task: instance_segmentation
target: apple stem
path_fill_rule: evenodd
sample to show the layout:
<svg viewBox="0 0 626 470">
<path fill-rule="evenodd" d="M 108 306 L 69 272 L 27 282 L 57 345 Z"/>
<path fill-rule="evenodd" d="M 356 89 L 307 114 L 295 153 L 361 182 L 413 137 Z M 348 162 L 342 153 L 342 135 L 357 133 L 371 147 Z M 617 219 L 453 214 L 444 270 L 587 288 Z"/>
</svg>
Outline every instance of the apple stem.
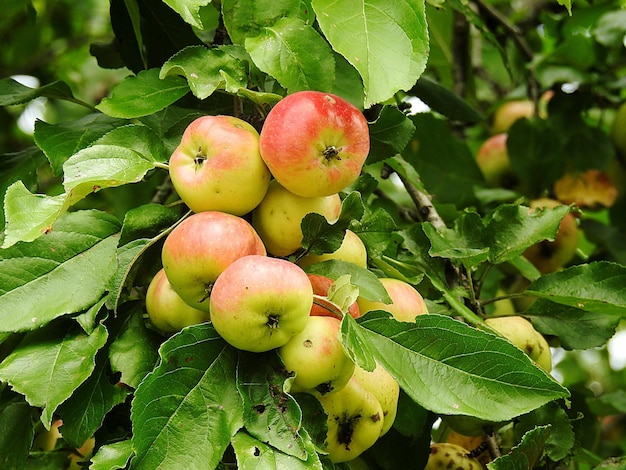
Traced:
<svg viewBox="0 0 626 470">
<path fill-rule="evenodd" d="M 166 163 L 160 162 L 156 162 L 156 160 L 153 164 L 155 168 L 159 168 L 162 169 L 170 171 L 169 170 L 169 165 Z"/>
</svg>

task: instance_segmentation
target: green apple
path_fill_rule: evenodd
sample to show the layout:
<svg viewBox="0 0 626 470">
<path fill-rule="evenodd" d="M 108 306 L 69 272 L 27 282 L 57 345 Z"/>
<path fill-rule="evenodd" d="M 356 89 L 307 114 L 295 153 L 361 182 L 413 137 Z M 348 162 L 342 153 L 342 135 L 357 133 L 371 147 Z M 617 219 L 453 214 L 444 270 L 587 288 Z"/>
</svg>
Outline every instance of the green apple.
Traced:
<svg viewBox="0 0 626 470">
<path fill-rule="evenodd" d="M 613 142 L 615 146 L 622 154 L 626 156 L 626 101 L 618 109 L 611 127 L 611 137 Z"/>
<path fill-rule="evenodd" d="M 281 347 L 306 327 L 313 302 L 313 292 L 311 284 L 305 272 L 295 264 L 283 259 L 257 255 L 249 255 L 236 260 L 221 273 L 214 284 L 210 297 L 211 321 L 216 331 L 229 343 L 237 348 L 252 352 L 262 352 Z"/>
<path fill-rule="evenodd" d="M 344 238 L 340 246 L 335 252 L 319 255 L 308 253 L 298 260 L 297 262 L 301 267 L 305 268 L 310 265 L 328 260 L 338 260 L 350 262 L 364 268 L 368 268 L 367 261 L 367 251 L 363 242 L 357 234 L 349 230 L 346 230 Z"/>
<path fill-rule="evenodd" d="M 528 248 L 523 254 L 528 260 L 532 262 L 539 271 L 544 274 L 556 271 L 562 268 L 574 258 L 579 244 L 579 230 L 576 218 L 573 213 L 568 213 L 562 220 L 558 229 L 557 235 L 553 241 L 545 240 L 538 243 Z M 531 211 L 540 208 L 552 208 L 562 205 L 559 201 L 548 198 L 539 198 L 530 202 Z"/>
<path fill-rule="evenodd" d="M 220 273 L 235 260 L 250 254 L 267 255 L 262 241 L 252 226 L 245 219 L 227 213 L 215 211 L 207 211 L 194 214 L 184 220 L 167 236 L 162 249 L 162 260 L 163 268 L 172 287 L 181 298 L 191 306 L 209 312 L 209 297 L 212 286 Z"/>
<path fill-rule="evenodd" d="M 491 327 L 528 355 L 538 366 L 548 373 L 552 371 L 552 357 L 550 348 L 545 338 L 533 327 L 532 323 L 523 317 L 519 316 L 508 316 L 504 317 L 496 317 L 485 320 L 486 324 Z"/>
<path fill-rule="evenodd" d="M 248 123 L 233 116 L 217 115 L 198 117 L 185 129 L 180 143 L 173 153 L 169 161 L 169 172 L 175 191 L 193 212 L 210 211 L 222 211 L 237 215 L 243 215 L 249 212 L 261 202 L 267 190 L 271 175 L 260 155 L 259 146 L 259 135 L 255 128 Z"/>
<path fill-rule="evenodd" d="M 338 194 L 316 197 L 302 197 L 290 192 L 273 179 L 264 198 L 261 202 L 252 212 L 251 222 L 263 241 L 269 253 L 275 256 L 282 257 L 292 254 L 302 246 L 302 237 L 301 222 L 308 213 L 317 213 L 323 215 L 331 224 L 337 220 L 341 211 L 341 200 Z"/>
<path fill-rule="evenodd" d="M 340 320 L 330 316 L 310 316 L 304 329 L 295 335 L 285 344 L 277 350 L 287 370 L 295 375 L 291 382 L 291 393 L 306 392 L 323 395 L 334 393 L 343 388 L 350 379 L 355 369 L 355 364 L 347 355 L 340 340 Z"/>
<path fill-rule="evenodd" d="M 174 333 L 189 325 L 202 323 L 208 321 L 210 317 L 207 311 L 194 308 L 185 302 L 173 289 L 168 280 L 164 269 L 160 269 L 154 276 L 149 285 L 146 294 L 146 309 L 151 324 L 158 331 L 166 335 Z"/>
<path fill-rule="evenodd" d="M 428 314 L 428 309 L 422 295 L 412 286 L 406 282 L 398 279 L 390 278 L 378 278 L 383 285 L 392 301 L 389 305 L 382 302 L 372 301 L 360 296 L 357 301 L 361 314 L 364 315 L 368 312 L 374 310 L 383 310 L 391 313 L 394 318 L 399 321 L 410 322 L 415 322 L 415 318 L 419 315 Z"/>
<path fill-rule="evenodd" d="M 328 196 L 340 192 L 357 179 L 369 152 L 370 142 L 368 124 L 361 111 L 345 100 L 335 95 L 316 91 L 300 91 L 287 96 L 278 102 L 269 112 L 261 129 L 259 143 L 261 155 L 274 177 L 288 190 L 302 197 L 313 197 Z"/>
<path fill-rule="evenodd" d="M 353 377 L 363 388 L 373 394 L 380 404 L 383 412 L 384 422 L 381 431 L 381 436 L 388 432 L 396 418 L 400 388 L 398 383 L 384 367 L 377 363 L 374 371 L 367 371 L 356 364 Z"/>
<path fill-rule="evenodd" d="M 364 389 L 356 380 L 351 379 L 343 388 L 335 393 L 325 395 L 318 398 L 326 413 L 328 429 L 326 439 L 326 449 L 329 459 L 334 463 L 346 462 L 355 459 L 374 444 L 380 436 L 384 422 L 383 411 L 380 404 L 373 394 Z"/>
<path fill-rule="evenodd" d="M 482 470 L 483 466 L 477 459 L 469 456 L 469 450 L 455 444 L 443 442 L 431 444 L 430 448 L 430 452 L 427 463 L 423 470 L 438 470 L 443 469 L 466 470 Z"/>
<path fill-rule="evenodd" d="M 343 312 L 338 312 L 340 307 L 332 303 L 332 301 L 328 299 L 329 291 L 334 282 L 331 278 L 319 274 L 307 273 L 308 276 L 311 282 L 315 296 L 314 302 L 310 314 L 313 316 L 331 316 L 337 318 L 341 318 Z M 357 318 L 360 316 L 360 312 L 358 304 L 355 300 L 348 308 L 348 312 L 353 318 Z"/>
</svg>

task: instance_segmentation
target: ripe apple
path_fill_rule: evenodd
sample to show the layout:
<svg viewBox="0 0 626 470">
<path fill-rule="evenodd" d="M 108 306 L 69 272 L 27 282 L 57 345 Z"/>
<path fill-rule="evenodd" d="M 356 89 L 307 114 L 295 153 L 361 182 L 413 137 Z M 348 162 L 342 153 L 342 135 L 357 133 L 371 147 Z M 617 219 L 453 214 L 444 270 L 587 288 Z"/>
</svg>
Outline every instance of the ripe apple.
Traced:
<svg viewBox="0 0 626 470">
<path fill-rule="evenodd" d="M 427 463 L 423 470 L 453 469 L 458 470 L 482 470 L 483 466 L 477 459 L 469 456 L 469 450 L 455 444 L 443 442 L 431 444 L 430 448 L 430 452 Z"/>
<path fill-rule="evenodd" d="M 262 241 L 252 226 L 245 220 L 237 216 L 217 211 L 207 211 L 194 214 L 184 220 L 167 236 L 162 249 L 162 264 L 171 286 L 182 299 L 194 308 L 209 312 L 209 297 L 212 285 L 223 270 L 235 260 L 249 254 L 266 255 L 266 251 Z"/>
<path fill-rule="evenodd" d="M 406 282 L 398 279 L 390 278 L 378 278 L 383 285 L 392 301 L 390 304 L 368 300 L 360 296 L 357 301 L 361 314 L 364 315 L 368 312 L 374 310 L 383 310 L 391 313 L 394 318 L 399 321 L 410 322 L 415 322 L 415 319 L 418 315 L 427 314 L 428 310 L 423 297 L 415 288 Z"/>
<path fill-rule="evenodd" d="M 556 199 L 565 204 L 574 204 L 581 208 L 587 208 L 593 210 L 612 206 L 616 201 L 618 194 L 618 190 L 609 174 L 601 170 L 595 169 L 590 169 L 583 172 L 568 172 L 555 182 L 553 188 Z"/>
<path fill-rule="evenodd" d="M 295 264 L 283 259 L 257 255 L 249 255 L 236 260 L 221 273 L 214 284 L 210 298 L 211 321 L 216 331 L 229 343 L 237 348 L 252 352 L 262 352 L 277 348 L 285 344 L 306 327 L 313 300 L 313 292 L 311 284 L 305 272 Z"/>
<path fill-rule="evenodd" d="M 308 392 L 321 395 L 335 393 L 343 388 L 351 378 L 355 369 L 355 363 L 347 356 L 340 339 L 340 319 L 328 316 L 310 316 L 304 329 L 295 335 L 285 344 L 277 350 L 287 370 L 296 374 L 291 383 L 291 393 Z"/>
<path fill-rule="evenodd" d="M 535 105 L 531 100 L 525 99 L 515 99 L 504 102 L 501 106 L 498 107 L 494 113 L 492 121 L 492 133 L 495 134 L 506 132 L 519 118 L 533 118 L 535 111 Z"/>
<path fill-rule="evenodd" d="M 546 372 L 550 373 L 552 369 L 552 360 L 551 351 L 547 342 L 541 333 L 536 330 L 530 321 L 520 316 L 507 316 L 486 319 L 485 323 L 491 327 L 528 355 L 534 362 Z"/>
<path fill-rule="evenodd" d="M 331 224 L 337 220 L 341 211 L 341 200 L 338 194 L 316 197 L 301 197 L 289 191 L 273 179 L 264 198 L 261 202 L 252 212 L 251 222 L 263 241 L 269 253 L 281 257 L 290 255 L 302 246 L 302 238 L 301 221 L 308 213 L 317 213 L 323 215 Z"/>
<path fill-rule="evenodd" d="M 304 268 L 312 264 L 332 259 L 350 262 L 367 269 L 367 251 L 363 242 L 357 234 L 347 229 L 341 245 L 335 252 L 318 255 L 308 253 L 298 260 L 297 263 Z"/>
<path fill-rule="evenodd" d="M 493 188 L 498 187 L 513 188 L 517 183 L 517 177 L 510 163 L 508 151 L 506 145 L 507 137 L 507 133 L 498 133 L 488 138 L 482 143 L 477 152 L 475 161 L 482 173 L 487 186 Z"/>
<path fill-rule="evenodd" d="M 353 377 L 362 387 L 374 395 L 380 404 L 383 412 L 384 422 L 381 431 L 381 436 L 388 432 L 396 418 L 400 388 L 398 383 L 384 367 L 378 363 L 373 371 L 367 371 L 356 364 Z"/>
<path fill-rule="evenodd" d="M 313 289 L 313 293 L 318 296 L 327 297 L 331 286 L 332 286 L 334 281 L 329 277 L 318 274 L 309 273 L 308 276 L 311 282 Z M 315 316 L 328 316 L 337 317 L 336 306 L 330 305 L 325 303 L 324 299 L 317 297 L 311 309 L 310 315 Z M 361 315 L 358 304 L 356 301 L 350 305 L 348 312 L 353 318 L 357 318 Z"/>
<path fill-rule="evenodd" d="M 613 142 L 615 146 L 622 154 L 626 156 L 626 101 L 618 109 L 612 124 L 611 133 L 611 137 Z"/>
<path fill-rule="evenodd" d="M 302 197 L 313 197 L 328 196 L 339 192 L 356 180 L 369 153 L 370 143 L 368 124 L 362 113 L 353 105 L 341 98 L 332 94 L 315 91 L 300 91 L 287 96 L 281 100 L 270 110 L 261 129 L 259 142 L 261 155 L 274 177 L 288 190 Z"/>
<path fill-rule="evenodd" d="M 326 439 L 326 449 L 329 459 L 334 463 L 338 463 L 353 460 L 374 444 L 380 436 L 384 421 L 383 416 L 383 411 L 380 404 L 373 394 L 364 389 L 356 380 L 351 379 L 343 388 L 335 393 L 325 395 L 318 398 L 327 415 L 327 421 L 328 429 Z"/>
<path fill-rule="evenodd" d="M 185 129 L 180 143 L 173 153 L 169 161 L 169 171 L 172 183 L 177 193 L 192 211 L 222 211 L 237 215 L 243 215 L 251 211 L 263 199 L 271 177 L 269 170 L 261 158 L 259 150 L 259 135 L 255 128 L 246 122 L 233 116 L 213 115 L 197 118 Z"/>
<path fill-rule="evenodd" d="M 562 220 L 554 241 L 544 240 L 530 247 L 524 252 L 524 256 L 535 265 L 536 268 L 543 274 L 553 272 L 561 268 L 574 258 L 579 244 L 579 230 L 576 218 L 572 213 L 568 213 Z M 535 210 L 539 208 L 553 208 L 562 204 L 558 201 L 547 198 L 538 198 L 529 203 L 531 210 Z"/>
<path fill-rule="evenodd" d="M 210 317 L 207 311 L 194 308 L 185 302 L 172 288 L 166 276 L 164 269 L 160 269 L 153 278 L 148 287 L 146 294 L 146 309 L 151 323 L 155 329 L 164 334 L 168 335 L 176 332 L 187 326 L 208 321 Z"/>
</svg>

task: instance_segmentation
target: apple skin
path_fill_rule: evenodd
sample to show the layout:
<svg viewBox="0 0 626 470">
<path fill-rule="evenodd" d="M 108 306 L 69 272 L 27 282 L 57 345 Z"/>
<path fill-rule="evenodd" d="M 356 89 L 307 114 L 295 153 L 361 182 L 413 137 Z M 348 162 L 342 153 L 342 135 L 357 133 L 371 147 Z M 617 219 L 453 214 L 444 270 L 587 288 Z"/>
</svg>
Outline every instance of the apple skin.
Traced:
<svg viewBox="0 0 626 470">
<path fill-rule="evenodd" d="M 399 384 L 384 367 L 377 363 L 376 368 L 372 371 L 367 371 L 356 364 L 353 377 L 362 387 L 374 395 L 380 404 L 383 412 L 384 422 L 381 431 L 381 436 L 387 433 L 392 426 L 396 416 L 400 389 Z"/>
<path fill-rule="evenodd" d="M 570 172 L 566 173 L 554 183 L 553 189 L 555 198 L 564 204 L 574 204 L 578 207 L 594 210 L 610 207 L 614 204 L 618 196 L 618 190 L 611 177 L 608 173 L 597 169 L 590 169 L 583 172 Z"/>
<path fill-rule="evenodd" d="M 309 313 L 313 302 L 313 289 L 305 272 L 295 264 L 283 259 L 257 255 L 249 255 L 236 260 L 223 271 L 217 279 L 213 287 L 210 298 L 211 321 L 216 331 L 229 343 L 236 348 L 252 352 L 265 352 L 282 346 L 305 328 L 310 317 Z"/>
<path fill-rule="evenodd" d="M 367 251 L 363 242 L 357 234 L 347 229 L 341 245 L 335 252 L 319 255 L 308 253 L 298 260 L 297 264 L 304 268 L 313 264 L 329 260 L 338 260 L 350 262 L 359 266 L 367 269 Z"/>
<path fill-rule="evenodd" d="M 506 144 L 508 135 L 505 133 L 498 133 L 488 138 L 482 143 L 477 152 L 475 161 L 482 173 L 485 181 L 486 186 L 493 188 L 498 187 L 504 187 L 509 188 L 515 185 L 517 178 L 510 162 L 508 151 Z"/>
<path fill-rule="evenodd" d="M 356 107 L 336 95 L 314 91 L 300 91 L 287 96 L 278 102 L 269 112 L 261 129 L 259 143 L 261 155 L 274 177 L 288 190 L 302 197 L 314 197 L 327 196 L 340 192 L 357 179 L 368 155 L 370 147 L 370 141 L 368 125 L 364 116 Z"/>
<path fill-rule="evenodd" d="M 611 127 L 611 137 L 615 147 L 619 150 L 621 154 L 626 156 L 626 102 L 621 104 L 617 111 Z"/>
<path fill-rule="evenodd" d="M 409 322 L 413 323 L 418 315 L 427 314 L 428 310 L 423 297 L 413 286 L 401 280 L 392 278 L 379 278 L 378 280 L 382 283 L 392 301 L 389 305 L 381 302 L 371 301 L 362 297 L 357 299 L 361 314 L 364 315 L 368 312 L 374 310 L 383 310 L 389 312 L 397 320 L 403 322 Z"/>
<path fill-rule="evenodd" d="M 245 220 L 237 216 L 217 211 L 207 211 L 194 214 L 184 220 L 167 236 L 162 249 L 162 264 L 171 286 L 183 300 L 193 307 L 209 312 L 209 296 L 211 288 L 220 273 L 235 260 L 247 255 L 267 255 L 262 241 L 252 226 Z"/>
<path fill-rule="evenodd" d="M 188 125 L 183 134 L 180 144 L 174 151 L 169 161 L 169 171 L 172 183 L 177 193 L 189 208 L 194 212 L 209 211 L 222 211 L 237 215 L 243 215 L 251 211 L 263 199 L 271 177 L 269 170 L 261 158 L 259 150 L 259 135 L 255 128 L 248 123 L 233 116 L 212 115 L 199 117 Z"/>
<path fill-rule="evenodd" d="M 341 200 L 338 194 L 310 198 L 296 195 L 279 184 L 276 180 L 272 180 L 265 196 L 261 202 L 252 212 L 251 223 L 263 241 L 268 252 L 275 256 L 282 257 L 292 254 L 302 246 L 302 238 L 301 221 L 308 213 L 317 213 L 323 215 L 331 224 L 337 220 L 341 211 Z"/>
<path fill-rule="evenodd" d="M 351 379 L 343 388 L 335 393 L 325 395 L 318 398 L 328 416 L 327 421 L 328 429 L 326 439 L 326 449 L 329 459 L 334 463 L 346 462 L 355 459 L 374 444 L 380 436 L 384 421 L 382 407 L 374 395 L 365 390 L 356 380 Z"/>
<path fill-rule="evenodd" d="M 185 302 L 173 289 L 167 278 L 164 269 L 160 269 L 154 276 L 149 285 L 146 294 L 146 308 L 150 321 L 154 328 L 163 334 L 168 335 L 172 334 L 187 326 L 204 322 L 209 321 L 210 317 L 207 311 L 194 308 Z"/>
<path fill-rule="evenodd" d="M 523 254 L 543 275 L 560 269 L 574 258 L 579 244 L 579 230 L 576 218 L 572 213 L 568 213 L 562 220 L 554 241 L 544 240 L 528 248 Z M 541 198 L 530 201 L 530 206 L 531 210 L 539 208 L 553 208 L 563 204 L 558 201 L 547 198 Z"/>
<path fill-rule="evenodd" d="M 427 463 L 423 470 L 453 469 L 458 470 L 483 470 L 482 464 L 476 458 L 468 457 L 469 450 L 455 444 L 445 443 L 435 443 L 430 446 L 430 452 Z"/>
<path fill-rule="evenodd" d="M 512 125 L 519 119 L 524 118 L 532 118 L 535 111 L 535 107 L 532 101 L 525 99 L 513 99 L 505 102 L 495 110 L 492 121 L 492 133 L 495 134 L 507 132 Z"/>
<path fill-rule="evenodd" d="M 59 430 L 59 427 L 63 425 L 63 420 L 57 419 L 52 422 L 49 430 L 41 429 L 36 435 L 33 441 L 32 448 L 33 451 L 44 452 L 50 452 L 55 449 L 58 441 L 63 436 Z"/>
<path fill-rule="evenodd" d="M 335 393 L 343 388 L 354 374 L 355 364 L 346 354 L 340 339 L 340 319 L 328 316 L 310 316 L 304 329 L 295 335 L 285 344 L 277 350 L 287 370 L 296 374 L 291 383 L 291 393 L 308 392 L 318 395 L 323 395 Z"/>
<path fill-rule="evenodd" d="M 496 317 L 485 320 L 486 324 L 491 327 L 528 355 L 536 364 L 546 372 L 550 373 L 552 369 L 552 360 L 551 351 L 545 338 L 533 327 L 532 323 L 523 317 L 519 316 L 507 316 L 505 317 Z"/>
<path fill-rule="evenodd" d="M 334 281 L 329 277 L 318 274 L 309 273 L 308 276 L 311 282 L 314 294 L 320 296 L 327 296 L 330 288 Z M 327 316 L 336 317 L 333 306 L 325 307 L 315 302 L 323 303 L 323 299 L 318 298 L 314 302 L 310 314 L 312 316 Z M 348 313 L 354 318 L 358 318 L 360 315 L 360 310 L 357 302 L 356 301 L 348 308 Z"/>
</svg>

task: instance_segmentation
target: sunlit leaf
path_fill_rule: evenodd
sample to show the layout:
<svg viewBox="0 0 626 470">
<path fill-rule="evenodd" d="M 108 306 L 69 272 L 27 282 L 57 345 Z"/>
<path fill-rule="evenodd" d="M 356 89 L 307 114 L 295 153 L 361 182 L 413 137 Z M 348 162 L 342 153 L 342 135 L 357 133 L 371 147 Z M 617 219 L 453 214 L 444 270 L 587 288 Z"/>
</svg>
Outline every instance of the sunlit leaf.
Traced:
<svg viewBox="0 0 626 470">
<path fill-rule="evenodd" d="M 132 442 L 129 438 L 128 440 L 120 441 L 110 444 L 106 444 L 98 448 L 97 452 L 91 459 L 90 470 L 113 470 L 126 468 L 126 466 L 132 455 Z"/>
</svg>

